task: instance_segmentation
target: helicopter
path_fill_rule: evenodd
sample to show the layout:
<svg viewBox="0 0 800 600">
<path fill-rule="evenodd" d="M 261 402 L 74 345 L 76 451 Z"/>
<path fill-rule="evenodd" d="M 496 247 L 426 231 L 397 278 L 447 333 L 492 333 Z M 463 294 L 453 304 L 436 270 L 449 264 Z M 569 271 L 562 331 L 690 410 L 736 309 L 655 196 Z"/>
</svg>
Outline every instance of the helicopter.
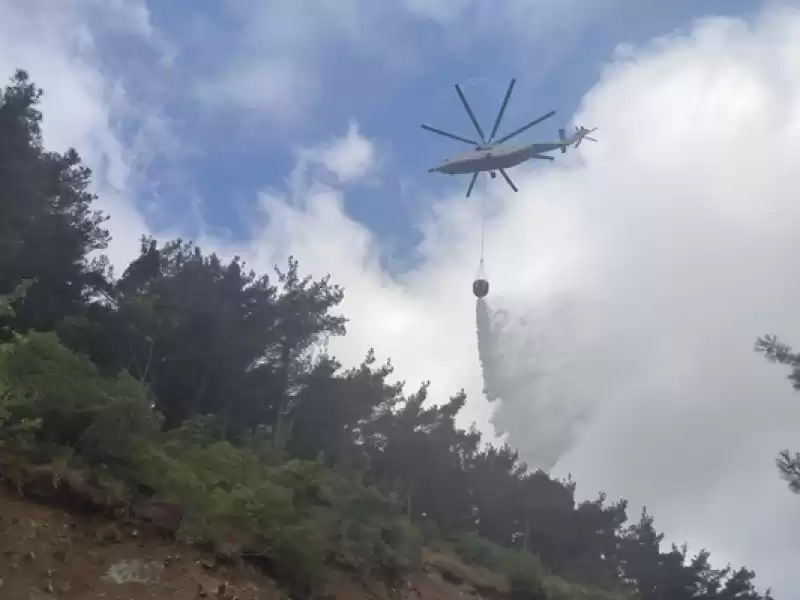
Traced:
<svg viewBox="0 0 800 600">
<path fill-rule="evenodd" d="M 498 171 L 515 193 L 519 191 L 505 170 L 523 163 L 531 159 L 554 160 L 552 156 L 546 155 L 545 152 L 560 149 L 562 153 L 566 152 L 567 147 L 573 145 L 578 146 L 583 139 L 596 140 L 587 136 L 597 129 L 576 128 L 576 132 L 567 136 L 564 129 L 559 130 L 559 141 L 519 145 L 506 144 L 507 141 L 554 115 L 556 111 L 551 111 L 499 139 L 495 137 L 517 79 L 512 77 L 488 140 L 475 117 L 458 83 L 454 87 L 467 113 L 479 136 L 479 141 L 456 135 L 424 124 L 420 126 L 425 130 L 475 146 L 474 151 L 460 154 L 446 159 L 439 165 L 428 170 L 429 173 L 437 172 L 450 175 L 461 174 L 473 174 L 465 197 L 470 196 L 478 176 L 480 172 L 488 172 L 493 180 Z"/>
</svg>

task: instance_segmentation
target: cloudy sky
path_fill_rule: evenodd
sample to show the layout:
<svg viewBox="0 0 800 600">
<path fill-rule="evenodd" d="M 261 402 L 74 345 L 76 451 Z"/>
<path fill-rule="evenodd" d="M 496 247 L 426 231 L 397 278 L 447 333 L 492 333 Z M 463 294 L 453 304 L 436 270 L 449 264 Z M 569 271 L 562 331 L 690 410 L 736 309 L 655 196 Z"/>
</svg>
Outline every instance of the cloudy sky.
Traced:
<svg viewBox="0 0 800 600">
<path fill-rule="evenodd" d="M 791 301 L 800 293 L 800 272 L 792 262 L 800 249 L 800 203 L 794 194 L 800 145 L 800 11 L 789 2 L 610 0 L 503 0 L 490 11 L 478 0 L 315 0 L 312 11 L 298 1 L 198 0 L 183 7 L 143 0 L 0 0 L 0 74 L 24 67 L 44 90 L 45 139 L 53 150 L 75 145 L 93 169 L 101 206 L 111 215 L 111 259 L 121 268 L 135 255 L 142 232 L 166 239 L 180 235 L 227 256 L 238 253 L 260 272 L 293 253 L 307 272 L 330 275 L 348 291 L 342 310 L 352 318 L 348 336 L 330 346 L 345 364 L 357 363 L 372 345 L 412 387 L 429 378 L 438 400 L 465 388 L 470 395 L 463 425 L 476 421 L 489 438 L 502 434 L 534 465 L 556 444 L 567 448 L 552 472 L 573 475 L 583 496 L 627 497 L 634 513 L 644 504 L 672 540 L 710 549 L 718 562 L 746 563 L 780 598 L 798 597 L 794 573 L 800 557 L 800 498 L 790 494 L 775 472 L 774 457 L 784 447 L 800 448 L 800 403 L 781 372 L 751 352 L 755 336 L 772 331 L 800 345 L 800 326 Z M 451 86 L 460 81 L 482 123 L 490 124 L 511 75 L 519 81 L 505 118 L 506 131 L 552 109 L 557 115 L 524 135 L 524 139 L 552 139 L 561 125 L 597 125 L 599 140 L 548 162 L 515 169 L 516 195 L 499 180 L 481 179 L 471 200 L 463 198 L 468 179 L 431 175 L 425 169 L 464 146 L 420 130 L 421 121 L 469 135 L 470 127 Z M 510 391 L 492 406 L 483 399 L 471 284 L 480 258 L 480 208 L 486 202 L 486 268 L 492 287 L 489 304 L 505 325 L 497 340 Z"/>
</svg>

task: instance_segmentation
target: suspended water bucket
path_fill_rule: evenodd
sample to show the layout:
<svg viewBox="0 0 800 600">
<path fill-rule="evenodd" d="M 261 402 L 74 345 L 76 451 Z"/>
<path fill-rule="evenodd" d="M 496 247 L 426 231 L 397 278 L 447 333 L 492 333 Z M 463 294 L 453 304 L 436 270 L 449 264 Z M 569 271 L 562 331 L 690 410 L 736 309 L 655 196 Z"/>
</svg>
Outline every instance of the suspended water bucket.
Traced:
<svg viewBox="0 0 800 600">
<path fill-rule="evenodd" d="M 478 270 L 472 285 L 473 294 L 478 298 L 483 298 L 487 296 L 489 291 L 489 282 L 484 268 L 483 259 L 481 259 Z"/>
<path fill-rule="evenodd" d="M 487 296 L 489 291 L 489 284 L 488 280 L 482 278 L 478 278 L 473 281 L 472 287 L 474 295 L 478 298 L 483 298 Z"/>
</svg>

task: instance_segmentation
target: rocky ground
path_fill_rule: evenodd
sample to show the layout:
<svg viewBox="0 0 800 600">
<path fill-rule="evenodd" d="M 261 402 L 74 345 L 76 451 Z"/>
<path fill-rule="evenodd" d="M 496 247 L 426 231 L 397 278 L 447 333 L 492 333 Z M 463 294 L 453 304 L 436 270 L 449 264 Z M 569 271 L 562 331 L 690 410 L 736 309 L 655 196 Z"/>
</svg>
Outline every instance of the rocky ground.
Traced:
<svg viewBox="0 0 800 600">
<path fill-rule="evenodd" d="M 0 597 L 4 600 L 50 600 L 56 598 L 67 600 L 193 600 L 200 598 L 211 600 L 282 600 L 287 598 L 274 581 L 251 566 L 223 564 L 196 549 L 167 540 L 155 533 L 95 516 L 80 515 L 24 499 L 0 486 Z M 390 595 L 425 600 L 450 600 L 491 595 L 494 584 L 491 573 L 477 575 L 450 557 L 429 553 L 426 560 L 426 572 L 415 578 L 403 593 Z M 344 576 L 332 585 L 327 600 L 386 600 L 389 594 L 369 590 L 361 583 L 352 581 Z"/>
<path fill-rule="evenodd" d="M 5 600 L 33 600 L 58 598 L 81 600 L 130 600 L 159 599 L 187 600 L 197 598 L 250 600 L 277 599 L 280 595 L 273 581 L 252 569 L 219 565 L 197 551 L 131 527 L 123 527 L 102 518 L 76 515 L 24 500 L 3 489 L 0 494 L 0 596 Z"/>
</svg>

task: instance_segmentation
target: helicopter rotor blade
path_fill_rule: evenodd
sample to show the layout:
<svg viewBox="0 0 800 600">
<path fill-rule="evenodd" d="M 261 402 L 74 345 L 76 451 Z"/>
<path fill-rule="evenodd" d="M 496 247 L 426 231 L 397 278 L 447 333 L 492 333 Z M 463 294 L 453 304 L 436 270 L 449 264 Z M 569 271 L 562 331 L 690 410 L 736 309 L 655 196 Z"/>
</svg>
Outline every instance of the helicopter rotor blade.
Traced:
<svg viewBox="0 0 800 600">
<path fill-rule="evenodd" d="M 552 111 L 535 120 L 520 128 L 498 140 L 493 143 L 495 144 L 501 144 L 532 127 L 556 114 L 556 111 Z"/>
<path fill-rule="evenodd" d="M 476 182 L 479 172 L 474 172 L 471 179 L 466 195 L 467 198 L 469 198 L 472 192 L 474 186 Z"/>
<path fill-rule="evenodd" d="M 547 155 L 534 155 L 530 158 L 537 159 L 553 161 L 554 157 Z"/>
<path fill-rule="evenodd" d="M 496 134 L 503 116 L 516 82 L 516 78 L 512 78 L 503 101 L 500 109 L 493 126 L 488 142 L 490 143 L 494 138 Z"/>
<path fill-rule="evenodd" d="M 461 101 L 465 108 L 474 126 L 480 137 L 482 143 L 485 144 L 486 140 L 485 136 L 470 107 L 461 89 L 459 84 L 455 84 L 455 88 Z"/>
<path fill-rule="evenodd" d="M 505 171 L 504 169 L 498 169 L 501 174 L 507 183 L 511 188 L 514 192 L 518 192 L 518 189 Z"/>
<path fill-rule="evenodd" d="M 583 138 L 593 142 L 597 142 L 598 140 L 594 138 L 586 136 L 587 137 Z"/>
<path fill-rule="evenodd" d="M 476 141 L 437 129 L 424 124 L 420 127 L 428 131 L 459 141 L 476 146 L 476 147 L 480 145 L 480 143 Z"/>
</svg>

